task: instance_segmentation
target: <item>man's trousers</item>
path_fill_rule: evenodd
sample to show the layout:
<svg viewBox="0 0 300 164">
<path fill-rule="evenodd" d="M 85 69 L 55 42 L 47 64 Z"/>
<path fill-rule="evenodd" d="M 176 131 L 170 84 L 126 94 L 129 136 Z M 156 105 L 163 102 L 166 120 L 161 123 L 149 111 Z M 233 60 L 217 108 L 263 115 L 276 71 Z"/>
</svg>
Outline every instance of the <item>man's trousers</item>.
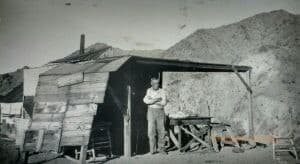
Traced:
<svg viewBox="0 0 300 164">
<path fill-rule="evenodd" d="M 164 150 L 164 146 L 165 128 L 164 124 L 165 122 L 165 114 L 163 109 L 149 108 L 148 109 L 147 113 L 148 127 L 148 134 L 150 150 L 151 153 L 155 153 L 157 151 L 162 151 Z M 156 141 L 156 137 L 157 135 L 157 139 Z"/>
</svg>

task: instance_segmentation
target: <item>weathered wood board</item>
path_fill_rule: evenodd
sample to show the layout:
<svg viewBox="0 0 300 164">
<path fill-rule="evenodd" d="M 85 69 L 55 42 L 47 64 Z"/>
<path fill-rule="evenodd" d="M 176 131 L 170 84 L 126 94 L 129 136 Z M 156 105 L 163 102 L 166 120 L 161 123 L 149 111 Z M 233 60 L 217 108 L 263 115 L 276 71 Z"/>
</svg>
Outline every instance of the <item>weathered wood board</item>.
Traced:
<svg viewBox="0 0 300 164">
<path fill-rule="evenodd" d="M 35 113 L 64 113 L 66 110 L 66 102 L 39 102 L 35 103 L 34 107 L 35 111 Z"/>
<path fill-rule="evenodd" d="M 85 115 L 84 116 L 78 117 L 69 117 L 64 119 L 64 124 L 66 123 L 70 123 L 71 125 L 71 123 L 75 124 L 82 123 L 92 123 L 93 119 L 93 116 L 89 116 Z"/>
<path fill-rule="evenodd" d="M 35 121 L 40 122 L 62 122 L 64 117 L 64 113 L 59 113 L 47 114 L 43 114 L 35 113 L 34 112 L 32 121 L 35 122 Z"/>
<path fill-rule="evenodd" d="M 64 131 L 70 131 L 85 130 L 90 130 L 92 128 L 92 124 L 91 123 L 87 123 L 75 124 L 65 123 L 63 127 L 64 129 Z"/>
<path fill-rule="evenodd" d="M 61 129 L 56 129 L 58 130 L 46 130 L 44 133 L 44 135 L 42 145 L 40 151 L 43 152 L 51 151 L 58 152 L 59 147 L 59 143 L 61 135 Z"/>
<path fill-rule="evenodd" d="M 56 130 L 62 127 L 62 122 L 45 122 L 47 121 L 40 122 L 36 122 L 36 121 L 31 124 L 31 129 L 34 130 L 44 129 L 51 130 Z"/>
<path fill-rule="evenodd" d="M 89 137 L 91 131 L 90 130 L 90 129 L 85 130 L 83 129 L 76 129 L 78 130 L 70 131 L 63 131 L 62 134 L 63 137 L 69 137 L 80 136 L 84 136 Z"/>
<path fill-rule="evenodd" d="M 71 105 L 69 106 L 67 111 L 65 114 L 65 118 L 63 123 L 63 127 L 62 138 L 61 146 L 72 145 L 81 145 L 83 137 L 86 145 L 87 143 L 88 145 L 88 140 L 90 136 L 94 115 L 96 114 L 97 106 L 96 104 L 83 104 L 81 105 Z M 65 139 L 68 138 L 68 140 Z M 80 142 L 77 141 L 79 140 Z"/>
<path fill-rule="evenodd" d="M 15 118 L 16 134 L 16 145 L 20 146 L 21 150 L 23 147 L 25 135 L 25 131 L 28 130 L 29 124 L 30 119 L 29 121 L 29 119 Z"/>
<path fill-rule="evenodd" d="M 71 137 L 62 137 L 61 141 L 60 146 L 76 146 L 81 145 L 81 143 L 87 144 L 89 140 L 89 137 L 77 136 L 73 136 Z"/>
<path fill-rule="evenodd" d="M 60 87 L 71 85 L 77 84 L 83 82 L 83 73 L 81 72 L 72 74 L 68 75 L 65 75 L 57 79 L 57 86 Z"/>
<path fill-rule="evenodd" d="M 101 82 L 100 81 L 96 82 L 87 81 L 79 84 L 73 85 L 69 87 L 59 87 L 55 85 L 38 85 L 37 90 L 36 101 L 39 102 L 65 102 L 69 101 L 69 102 L 74 104 L 87 103 L 103 103 L 107 84 L 107 81 Z"/>
<path fill-rule="evenodd" d="M 84 81 L 87 82 L 99 82 L 97 81 L 102 82 L 107 81 L 109 77 L 109 74 L 107 73 L 85 73 L 84 76 Z"/>
<path fill-rule="evenodd" d="M 92 114 L 93 115 L 95 115 L 97 111 L 97 105 L 95 104 L 81 104 L 77 105 L 69 105 L 68 107 L 68 111 L 66 113 L 65 117 L 69 117 L 84 116 L 86 115 L 89 116 Z"/>
<path fill-rule="evenodd" d="M 95 92 L 97 91 L 90 93 L 80 93 L 65 95 L 67 94 L 52 94 L 38 95 L 36 98 L 37 101 L 41 101 L 56 102 L 64 102 L 69 101 L 69 104 L 78 104 L 97 103 L 103 103 L 105 94 L 105 91 L 103 91 Z"/>
<path fill-rule="evenodd" d="M 87 81 L 85 82 L 74 85 L 73 84 L 70 88 L 66 87 L 59 87 L 56 85 L 39 85 L 37 89 L 38 91 L 37 95 L 46 94 L 61 94 L 76 93 L 80 93 L 97 91 L 101 91 L 105 90 L 106 86 L 106 83 L 104 82 L 93 82 Z"/>
<path fill-rule="evenodd" d="M 52 75 L 50 76 L 39 76 L 38 86 L 39 85 L 56 85 L 57 83 L 57 79 L 61 77 L 61 75 Z"/>
</svg>

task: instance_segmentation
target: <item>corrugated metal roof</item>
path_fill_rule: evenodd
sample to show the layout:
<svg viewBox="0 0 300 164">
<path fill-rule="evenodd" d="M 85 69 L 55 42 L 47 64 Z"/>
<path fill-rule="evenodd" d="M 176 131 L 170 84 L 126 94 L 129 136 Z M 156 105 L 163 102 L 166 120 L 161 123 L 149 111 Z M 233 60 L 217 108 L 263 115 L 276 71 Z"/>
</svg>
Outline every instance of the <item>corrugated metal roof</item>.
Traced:
<svg viewBox="0 0 300 164">
<path fill-rule="evenodd" d="M 71 64 L 72 63 L 64 63 L 57 66 L 41 74 L 42 75 L 65 75 L 72 74 L 80 72 L 89 73 L 111 72 L 117 71 L 130 57 L 131 56 L 129 56 L 117 56 L 119 57 L 114 57 L 106 58 L 88 62 Z"/>
<path fill-rule="evenodd" d="M 109 49 L 112 47 L 102 43 L 97 43 L 85 48 L 85 52 L 84 54 L 80 54 L 79 50 L 76 51 L 72 53 L 72 54 L 65 57 L 64 58 L 53 61 L 50 63 L 75 63 L 79 62 L 95 60 L 99 58 L 100 58 L 101 55 Z"/>
</svg>

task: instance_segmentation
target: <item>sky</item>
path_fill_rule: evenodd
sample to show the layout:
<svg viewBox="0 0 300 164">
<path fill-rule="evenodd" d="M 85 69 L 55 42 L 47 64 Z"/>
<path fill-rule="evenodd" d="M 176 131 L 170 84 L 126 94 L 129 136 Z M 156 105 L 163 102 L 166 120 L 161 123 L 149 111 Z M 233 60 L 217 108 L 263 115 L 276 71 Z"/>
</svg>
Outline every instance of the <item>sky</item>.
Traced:
<svg viewBox="0 0 300 164">
<path fill-rule="evenodd" d="M 80 34 L 86 34 L 86 46 L 99 42 L 105 43 L 112 46 L 128 50 L 131 49 L 141 49 L 145 50 L 156 49 L 167 49 L 196 30 L 202 28 L 213 28 L 235 22 L 262 12 L 268 12 L 274 10 L 283 9 L 294 14 L 300 14 L 300 0 L 0 0 L 0 73 L 10 72 L 25 66 L 35 67 L 68 55 L 79 48 Z"/>
</svg>

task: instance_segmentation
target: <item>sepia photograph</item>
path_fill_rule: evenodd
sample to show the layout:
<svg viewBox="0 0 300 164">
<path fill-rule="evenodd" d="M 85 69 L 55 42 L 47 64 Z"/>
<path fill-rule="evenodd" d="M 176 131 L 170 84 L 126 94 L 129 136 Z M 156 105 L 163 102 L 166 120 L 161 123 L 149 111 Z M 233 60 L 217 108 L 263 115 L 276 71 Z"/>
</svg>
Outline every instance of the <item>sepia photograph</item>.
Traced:
<svg viewBox="0 0 300 164">
<path fill-rule="evenodd" d="M 300 0 L 0 0 L 0 164 L 7 164 L 300 164 L 300 68 Z"/>
</svg>

